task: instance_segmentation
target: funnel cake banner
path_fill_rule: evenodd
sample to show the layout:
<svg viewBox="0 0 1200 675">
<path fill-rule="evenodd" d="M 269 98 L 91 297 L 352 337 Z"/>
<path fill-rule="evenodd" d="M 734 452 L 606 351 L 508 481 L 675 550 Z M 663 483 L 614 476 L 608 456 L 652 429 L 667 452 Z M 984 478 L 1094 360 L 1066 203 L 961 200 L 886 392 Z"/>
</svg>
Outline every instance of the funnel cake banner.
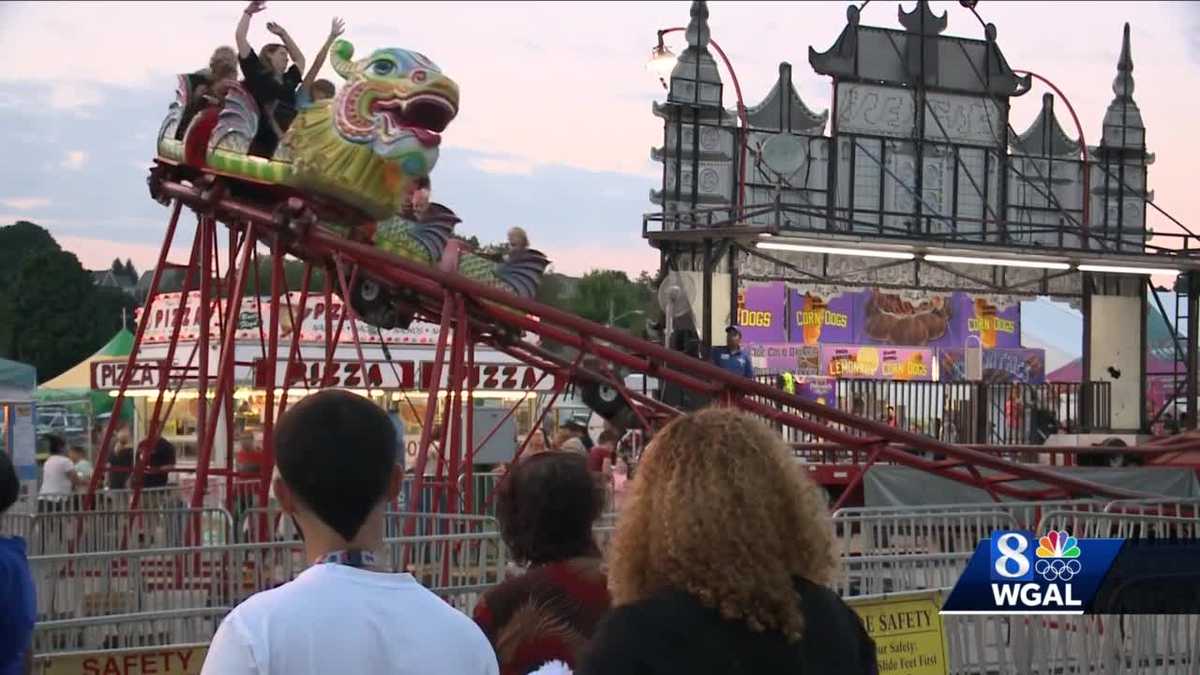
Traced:
<svg viewBox="0 0 1200 675">
<path fill-rule="evenodd" d="M 974 295 L 964 292 L 939 292 L 882 289 L 844 290 L 828 287 L 788 290 L 782 282 L 748 284 L 740 290 L 737 317 L 746 345 L 788 343 L 809 345 L 838 344 L 890 345 L 949 349 L 965 347 L 970 336 L 976 336 L 984 349 L 1020 348 L 1020 301 L 999 296 Z"/>
<path fill-rule="evenodd" d="M 987 383 L 1014 383 L 1041 384 L 1045 382 L 1045 352 L 1041 349 L 991 349 L 982 352 L 983 381 Z M 939 351 L 938 357 L 940 366 L 940 381 L 966 381 L 965 349 L 948 349 Z"/>
</svg>

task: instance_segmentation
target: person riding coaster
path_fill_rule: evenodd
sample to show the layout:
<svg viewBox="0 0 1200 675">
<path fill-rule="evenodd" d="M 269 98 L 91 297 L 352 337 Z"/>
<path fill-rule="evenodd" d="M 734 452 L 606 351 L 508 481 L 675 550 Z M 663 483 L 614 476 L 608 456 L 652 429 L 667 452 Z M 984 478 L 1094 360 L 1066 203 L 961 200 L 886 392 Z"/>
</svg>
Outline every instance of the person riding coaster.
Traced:
<svg viewBox="0 0 1200 675">
<path fill-rule="evenodd" d="M 313 101 L 301 109 L 269 159 L 249 154 L 262 119 L 262 111 L 243 83 L 229 82 L 223 100 L 191 118 L 183 133 L 176 137 L 186 111 L 196 108 L 194 78 L 180 76 L 176 99 L 158 133 L 156 162 L 183 180 L 207 174 L 231 179 L 231 193 L 271 209 L 298 195 L 316 216 L 316 226 L 412 261 L 434 266 L 442 257 L 460 219 L 448 208 L 438 203 L 426 203 L 430 174 L 438 159 L 441 134 L 458 113 L 459 86 L 425 55 L 399 48 L 381 48 L 356 61 L 352 43 L 338 39 L 328 51 L 332 67 L 345 82 L 331 99 Z M 466 251 L 459 256 L 456 272 L 475 280 L 532 299 L 549 262 L 542 252 L 524 248 L 500 263 Z M 407 327 L 418 310 L 408 293 L 360 272 L 347 300 L 363 320 L 381 328 Z"/>
</svg>

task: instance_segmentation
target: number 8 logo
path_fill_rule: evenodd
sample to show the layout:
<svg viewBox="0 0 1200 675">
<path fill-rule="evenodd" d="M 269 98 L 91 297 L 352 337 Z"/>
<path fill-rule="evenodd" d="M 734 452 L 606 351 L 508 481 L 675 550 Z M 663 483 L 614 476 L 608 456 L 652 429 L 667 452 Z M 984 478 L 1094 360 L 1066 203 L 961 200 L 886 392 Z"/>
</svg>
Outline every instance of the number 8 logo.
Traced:
<svg viewBox="0 0 1200 675">
<path fill-rule="evenodd" d="M 1023 553 L 1029 548 L 1029 543 L 1025 537 L 1019 534 L 1010 532 L 1003 535 L 996 541 L 996 546 L 1000 554 L 994 565 L 995 572 L 999 575 L 1008 578 L 1016 578 L 1024 576 L 1029 572 L 1031 564 L 1028 558 Z M 1009 568 L 1015 564 L 1015 570 Z M 1016 541 L 1015 547 L 1010 543 Z"/>
</svg>

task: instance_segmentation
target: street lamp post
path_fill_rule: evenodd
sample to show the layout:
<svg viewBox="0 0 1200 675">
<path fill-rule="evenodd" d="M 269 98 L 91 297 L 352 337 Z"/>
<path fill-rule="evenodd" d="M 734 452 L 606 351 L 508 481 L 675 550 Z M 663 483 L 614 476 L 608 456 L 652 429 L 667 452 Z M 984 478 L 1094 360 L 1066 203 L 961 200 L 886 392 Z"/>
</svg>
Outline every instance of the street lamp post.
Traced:
<svg viewBox="0 0 1200 675">
<path fill-rule="evenodd" d="M 748 138 L 748 122 L 747 113 L 739 81 L 730 61 L 724 51 L 715 40 L 709 39 L 708 41 L 720 57 L 730 75 L 734 87 L 737 103 L 737 112 L 740 128 L 740 151 L 737 210 L 740 218 L 744 212 L 745 199 L 746 162 Z M 647 67 L 656 73 L 664 89 L 669 89 L 667 80 L 675 66 L 677 58 L 664 44 L 664 36 L 670 33 L 684 31 L 686 27 L 672 27 L 657 30 L 657 45 L 652 50 Z"/>
</svg>

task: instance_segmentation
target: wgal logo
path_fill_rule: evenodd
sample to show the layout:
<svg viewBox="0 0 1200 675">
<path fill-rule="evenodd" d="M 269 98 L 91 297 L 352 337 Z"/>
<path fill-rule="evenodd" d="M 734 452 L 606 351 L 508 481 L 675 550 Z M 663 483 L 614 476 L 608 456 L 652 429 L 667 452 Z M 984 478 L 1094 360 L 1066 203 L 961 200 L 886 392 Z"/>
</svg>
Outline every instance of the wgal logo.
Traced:
<svg viewBox="0 0 1200 675">
<path fill-rule="evenodd" d="M 1062 531 L 1051 531 L 1040 538 L 1038 547 L 1036 551 L 1037 560 L 1034 565 L 1034 571 L 1048 581 L 1069 581 L 1081 571 L 1082 566 L 1079 558 L 1081 554 L 1077 539 Z"/>
<path fill-rule="evenodd" d="M 1081 603 L 1073 597 L 1070 581 L 1081 572 L 1081 550 L 1076 539 L 1063 531 L 1052 531 L 1036 540 L 1032 533 L 1011 531 L 993 533 L 990 543 L 990 574 L 992 582 L 1010 582 L 990 584 L 995 604 L 1000 607 L 1034 607 L 1057 606 L 1076 607 Z"/>
</svg>

